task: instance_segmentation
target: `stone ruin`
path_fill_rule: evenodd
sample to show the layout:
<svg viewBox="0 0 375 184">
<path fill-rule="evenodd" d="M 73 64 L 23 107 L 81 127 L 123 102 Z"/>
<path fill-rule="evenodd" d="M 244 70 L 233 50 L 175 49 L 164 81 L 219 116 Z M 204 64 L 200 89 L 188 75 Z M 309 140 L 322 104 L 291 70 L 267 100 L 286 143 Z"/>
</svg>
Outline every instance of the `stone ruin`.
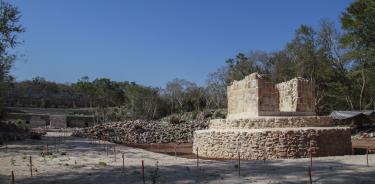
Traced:
<svg viewBox="0 0 375 184">
<path fill-rule="evenodd" d="M 227 119 L 214 119 L 209 122 L 209 129 L 194 131 L 193 153 L 198 147 L 200 156 L 209 158 L 236 159 L 239 153 L 242 159 L 271 159 L 302 158 L 311 156 L 331 156 L 351 154 L 352 149 L 350 128 L 346 127 L 333 127 L 332 121 L 329 116 L 316 116 L 315 111 L 315 98 L 314 85 L 311 81 L 301 78 L 295 78 L 289 81 L 280 83 L 275 85 L 260 74 L 254 73 L 239 81 L 234 81 L 231 86 L 227 86 L 228 106 L 228 114 Z"/>
</svg>

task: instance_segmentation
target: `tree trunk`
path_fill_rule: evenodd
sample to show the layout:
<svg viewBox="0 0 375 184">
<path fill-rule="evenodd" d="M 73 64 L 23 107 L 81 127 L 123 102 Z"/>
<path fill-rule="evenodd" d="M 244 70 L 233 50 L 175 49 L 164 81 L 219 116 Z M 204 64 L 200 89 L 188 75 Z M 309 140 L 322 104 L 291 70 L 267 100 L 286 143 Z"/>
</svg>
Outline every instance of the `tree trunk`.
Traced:
<svg viewBox="0 0 375 184">
<path fill-rule="evenodd" d="M 359 107 L 361 111 L 362 109 L 363 94 L 364 92 L 366 79 L 365 78 L 364 70 L 364 66 L 363 64 L 361 73 L 362 75 L 362 85 L 360 94 Z"/>
</svg>

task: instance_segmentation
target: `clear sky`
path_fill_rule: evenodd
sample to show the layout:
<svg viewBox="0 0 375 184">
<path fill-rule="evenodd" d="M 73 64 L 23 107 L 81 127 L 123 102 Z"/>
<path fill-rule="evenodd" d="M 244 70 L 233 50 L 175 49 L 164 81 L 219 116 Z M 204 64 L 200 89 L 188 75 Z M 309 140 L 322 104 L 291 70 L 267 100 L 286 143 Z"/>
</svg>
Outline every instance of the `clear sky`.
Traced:
<svg viewBox="0 0 375 184">
<path fill-rule="evenodd" d="M 18 80 L 30 79 L 36 76 L 41 76 L 56 82 L 74 82 L 83 76 L 88 76 L 92 79 L 98 77 L 105 77 L 119 81 L 134 81 L 140 84 L 159 87 L 163 87 L 167 81 L 177 78 L 183 78 L 204 85 L 208 74 L 225 65 L 225 60 L 234 56 L 239 52 L 247 53 L 252 50 L 274 51 L 282 48 L 293 36 L 296 28 L 303 24 L 317 26 L 320 19 L 327 18 L 338 22 L 341 13 L 353 0 L 225 0 L 128 0 L 16 0 L 11 2 L 17 6 L 22 14 L 21 22 L 27 30 L 20 38 L 25 42 L 16 51 L 22 56 L 16 63 L 12 73 Z"/>
</svg>

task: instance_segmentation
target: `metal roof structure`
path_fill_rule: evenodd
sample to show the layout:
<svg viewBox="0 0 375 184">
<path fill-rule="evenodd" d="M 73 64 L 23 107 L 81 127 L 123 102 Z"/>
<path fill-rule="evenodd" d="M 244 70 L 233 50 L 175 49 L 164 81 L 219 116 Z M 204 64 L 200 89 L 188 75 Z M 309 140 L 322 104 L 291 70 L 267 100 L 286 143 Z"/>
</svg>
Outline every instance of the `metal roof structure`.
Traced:
<svg viewBox="0 0 375 184">
<path fill-rule="evenodd" d="M 330 115 L 333 119 L 339 120 L 343 120 L 353 118 L 355 117 L 364 115 L 365 116 L 370 116 L 374 115 L 375 111 L 332 111 Z"/>
</svg>

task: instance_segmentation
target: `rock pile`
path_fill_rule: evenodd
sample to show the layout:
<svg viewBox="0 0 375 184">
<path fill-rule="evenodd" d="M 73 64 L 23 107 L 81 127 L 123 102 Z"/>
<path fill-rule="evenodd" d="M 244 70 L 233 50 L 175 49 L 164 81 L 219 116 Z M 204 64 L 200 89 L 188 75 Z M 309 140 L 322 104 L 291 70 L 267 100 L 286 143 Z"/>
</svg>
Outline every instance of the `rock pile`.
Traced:
<svg viewBox="0 0 375 184">
<path fill-rule="evenodd" d="M 162 143 L 170 143 L 168 142 L 183 143 L 192 142 L 193 136 L 193 132 L 196 130 L 206 129 L 208 126 L 208 121 L 203 120 L 201 121 L 192 121 L 184 122 L 177 124 L 173 124 L 166 122 L 155 121 L 139 120 L 134 121 L 114 122 L 97 125 L 90 127 L 79 129 L 73 130 L 73 136 L 84 137 L 88 137 L 117 143 L 126 144 L 139 144 Z"/>
</svg>

